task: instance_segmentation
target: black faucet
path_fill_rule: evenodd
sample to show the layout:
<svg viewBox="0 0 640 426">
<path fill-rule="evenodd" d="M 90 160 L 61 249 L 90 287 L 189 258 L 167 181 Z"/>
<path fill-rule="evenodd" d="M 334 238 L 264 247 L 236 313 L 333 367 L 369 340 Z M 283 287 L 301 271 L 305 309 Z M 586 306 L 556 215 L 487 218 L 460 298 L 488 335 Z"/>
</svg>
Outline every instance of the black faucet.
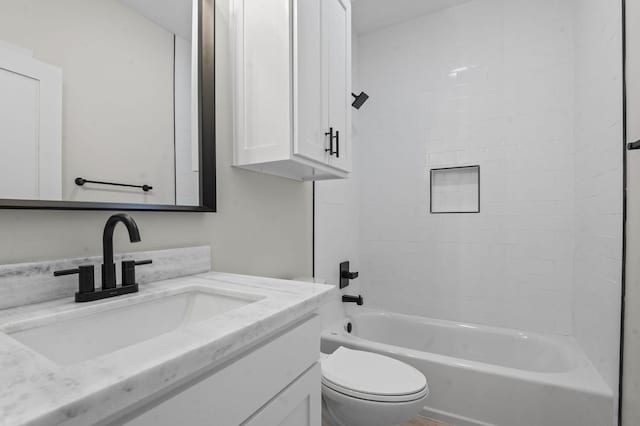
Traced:
<svg viewBox="0 0 640 426">
<path fill-rule="evenodd" d="M 363 297 L 360 295 L 356 296 L 344 295 L 342 297 L 342 302 L 345 303 L 355 303 L 359 306 L 363 306 Z"/>
<path fill-rule="evenodd" d="M 350 272 L 350 262 L 346 261 L 339 264 L 339 279 L 340 277 L 339 286 L 341 290 L 349 285 L 349 281 L 358 278 L 359 274 L 358 272 Z"/>
<path fill-rule="evenodd" d="M 113 261 L 113 235 L 116 225 L 121 221 L 126 227 L 129 234 L 130 243 L 136 243 L 141 241 L 138 226 L 131 216 L 123 213 L 112 215 L 107 221 L 103 233 L 103 254 L 102 277 L 102 290 L 116 288 L 115 265 Z"/>
<path fill-rule="evenodd" d="M 121 222 L 127 227 L 129 238 L 132 243 L 141 241 L 139 230 L 135 221 L 127 214 L 120 213 L 112 216 L 108 219 L 103 232 L 103 253 L 102 276 L 102 289 L 96 292 L 94 284 L 94 265 L 84 265 L 74 269 L 55 271 L 53 276 L 59 276 L 75 274 L 79 274 L 79 290 L 75 296 L 76 302 L 84 302 L 93 301 L 125 294 L 138 292 L 138 285 L 135 281 L 135 266 L 151 264 L 151 260 L 136 261 L 132 260 L 122 262 L 122 283 L 121 287 L 116 287 L 115 266 L 113 259 L 113 233 L 117 224 Z"/>
</svg>

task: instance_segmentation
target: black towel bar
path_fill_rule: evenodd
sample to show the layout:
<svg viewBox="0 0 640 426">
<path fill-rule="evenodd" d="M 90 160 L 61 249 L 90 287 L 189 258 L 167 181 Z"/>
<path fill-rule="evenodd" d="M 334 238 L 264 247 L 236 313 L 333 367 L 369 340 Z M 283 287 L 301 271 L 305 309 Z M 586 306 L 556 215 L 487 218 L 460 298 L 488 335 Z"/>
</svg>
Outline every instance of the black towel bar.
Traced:
<svg viewBox="0 0 640 426">
<path fill-rule="evenodd" d="M 137 185 L 118 183 L 111 182 L 101 181 L 90 180 L 79 177 L 75 178 L 75 184 L 82 187 L 86 183 L 90 183 L 103 185 L 118 186 L 122 187 L 141 188 L 145 193 L 153 189 L 153 187 L 149 185 Z"/>
</svg>

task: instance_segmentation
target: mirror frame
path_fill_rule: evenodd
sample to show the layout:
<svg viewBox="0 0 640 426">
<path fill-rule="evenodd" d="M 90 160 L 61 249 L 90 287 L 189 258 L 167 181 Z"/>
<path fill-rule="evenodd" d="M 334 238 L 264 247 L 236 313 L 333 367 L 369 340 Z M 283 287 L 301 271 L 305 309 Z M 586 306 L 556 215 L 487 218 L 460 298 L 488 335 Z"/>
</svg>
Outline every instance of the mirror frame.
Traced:
<svg viewBox="0 0 640 426">
<path fill-rule="evenodd" d="M 200 167 L 199 180 L 200 206 L 186 206 L 163 204 L 96 202 L 61 201 L 6 199 L 0 199 L 0 209 L 30 209 L 53 210 L 108 210 L 152 211 L 205 212 L 217 212 L 216 187 L 216 159 L 215 90 L 215 0 L 199 0 L 199 44 L 198 69 L 199 141 Z"/>
</svg>

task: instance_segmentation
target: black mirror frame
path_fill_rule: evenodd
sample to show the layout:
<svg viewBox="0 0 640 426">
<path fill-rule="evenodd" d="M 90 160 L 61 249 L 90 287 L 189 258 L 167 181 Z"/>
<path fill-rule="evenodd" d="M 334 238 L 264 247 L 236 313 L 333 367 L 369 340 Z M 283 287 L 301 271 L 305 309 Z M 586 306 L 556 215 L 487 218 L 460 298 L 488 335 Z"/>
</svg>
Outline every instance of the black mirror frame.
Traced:
<svg viewBox="0 0 640 426">
<path fill-rule="evenodd" d="M 200 206 L 185 206 L 152 204 L 130 203 L 90 202 L 0 199 L 0 209 L 30 209 L 53 210 L 93 210 L 166 211 L 189 212 L 217 212 L 216 187 L 215 89 L 215 0 L 199 0 L 199 69 L 198 73 L 199 87 L 198 93 L 199 113 L 199 120 L 200 186 L 199 190 Z"/>
</svg>

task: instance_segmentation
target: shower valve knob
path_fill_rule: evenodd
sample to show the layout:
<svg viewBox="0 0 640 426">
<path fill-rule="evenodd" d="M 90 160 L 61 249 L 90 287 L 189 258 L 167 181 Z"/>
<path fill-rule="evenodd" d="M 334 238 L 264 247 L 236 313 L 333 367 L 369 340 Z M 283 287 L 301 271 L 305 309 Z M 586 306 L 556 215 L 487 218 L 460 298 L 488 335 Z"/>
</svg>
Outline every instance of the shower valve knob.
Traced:
<svg viewBox="0 0 640 426">
<path fill-rule="evenodd" d="M 349 281 L 358 278 L 359 274 L 358 272 L 354 272 L 350 271 L 350 264 L 349 260 L 344 262 L 340 263 L 339 268 L 340 287 L 341 289 L 349 286 Z"/>
</svg>

